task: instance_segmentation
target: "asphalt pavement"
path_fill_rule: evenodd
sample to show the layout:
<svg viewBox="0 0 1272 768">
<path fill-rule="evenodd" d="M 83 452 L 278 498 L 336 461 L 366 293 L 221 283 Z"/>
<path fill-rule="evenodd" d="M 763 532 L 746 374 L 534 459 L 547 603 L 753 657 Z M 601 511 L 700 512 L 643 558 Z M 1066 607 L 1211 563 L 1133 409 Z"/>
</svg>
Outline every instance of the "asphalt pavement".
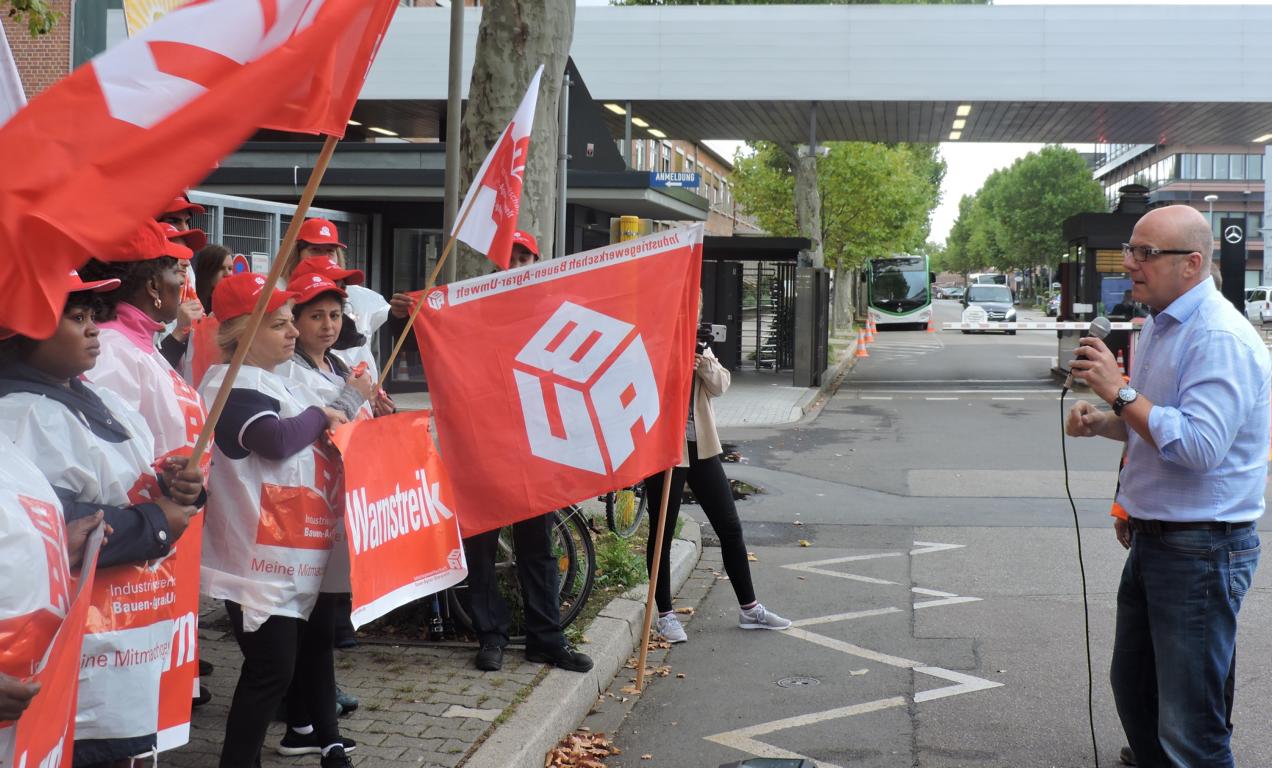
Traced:
<svg viewBox="0 0 1272 768">
<path fill-rule="evenodd" d="M 1061 410 L 1082 394 L 1059 399 L 1058 382 L 1048 373 L 1057 351 L 1055 333 L 1022 331 L 1016 336 L 883 331 L 829 401 L 794 424 L 771 428 L 722 430 L 724 439 L 737 443 L 744 460 L 728 473 L 764 489 L 739 505 L 759 599 L 797 624 L 788 632 L 747 632 L 736 628 L 736 602 L 721 572 L 713 533 L 705 526 L 697 583 L 708 585 L 680 601 L 697 609 L 686 625 L 690 640 L 659 655 L 668 672 L 639 697 L 621 694 L 622 676 L 585 725 L 612 733 L 623 754 L 608 759 L 607 766 L 713 768 L 752 757 L 807 758 L 822 766 L 1095 766 L 1088 721 L 1084 615 L 1073 515 L 1067 499 L 1061 445 Z M 1113 766 L 1123 743 L 1107 682 L 1116 586 L 1125 555 L 1114 539 L 1108 514 L 1120 449 L 1110 441 L 1068 440 L 1068 478 L 1080 522 L 1088 591 L 1094 684 L 1092 709 L 1101 766 Z M 1258 573 L 1241 616 L 1234 745 L 1238 765 L 1272 765 L 1272 735 L 1263 723 L 1272 692 L 1272 608 L 1267 567 Z M 937 323 L 957 320 L 958 304 L 937 302 Z"/>
</svg>

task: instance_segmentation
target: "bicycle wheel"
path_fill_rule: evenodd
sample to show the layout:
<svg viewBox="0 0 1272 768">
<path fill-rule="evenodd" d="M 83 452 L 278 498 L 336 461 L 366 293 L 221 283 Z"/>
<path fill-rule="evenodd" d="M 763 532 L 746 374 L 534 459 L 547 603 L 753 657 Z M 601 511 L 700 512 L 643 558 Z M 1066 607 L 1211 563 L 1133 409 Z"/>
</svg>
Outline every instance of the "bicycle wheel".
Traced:
<svg viewBox="0 0 1272 768">
<path fill-rule="evenodd" d="M 596 566 L 596 553 L 591 531 L 578 507 L 571 506 L 554 513 L 551 537 L 552 551 L 558 562 L 558 591 L 561 610 L 561 629 L 570 625 L 579 614 L 589 598 L 594 585 Z"/>
<path fill-rule="evenodd" d="M 629 487 L 606 494 L 606 519 L 609 529 L 621 538 L 629 538 L 638 528 L 647 511 L 647 504 L 643 482 Z"/>
</svg>

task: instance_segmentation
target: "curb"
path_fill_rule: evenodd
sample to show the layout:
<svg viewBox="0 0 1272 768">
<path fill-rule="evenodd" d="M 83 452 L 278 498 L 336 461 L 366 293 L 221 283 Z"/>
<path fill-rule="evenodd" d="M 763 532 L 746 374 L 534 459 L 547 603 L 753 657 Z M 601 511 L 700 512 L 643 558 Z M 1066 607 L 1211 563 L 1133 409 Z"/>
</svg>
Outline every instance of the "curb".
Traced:
<svg viewBox="0 0 1272 768">
<path fill-rule="evenodd" d="M 855 344 L 850 348 L 846 348 L 842 357 L 833 367 L 827 369 L 823 374 L 821 385 L 815 389 L 811 388 L 799 401 L 795 407 L 801 411 L 801 419 L 819 406 L 826 398 L 837 390 L 842 379 L 854 366 L 857 359 L 855 355 L 857 345 Z"/>
<path fill-rule="evenodd" d="M 588 673 L 580 674 L 552 668 L 526 699 L 519 704 L 509 719 L 494 730 L 463 765 L 467 768 L 542 768 L 545 755 L 563 735 L 570 733 L 582 722 L 597 700 L 621 670 L 635 648 L 643 627 L 646 585 L 640 585 L 613 599 L 600 612 L 586 632 L 588 641 L 579 648 L 592 657 L 595 666 Z M 680 538 L 673 541 L 671 557 L 671 591 L 675 595 L 689 578 L 701 552 L 701 527 L 682 513 L 683 525 Z"/>
</svg>

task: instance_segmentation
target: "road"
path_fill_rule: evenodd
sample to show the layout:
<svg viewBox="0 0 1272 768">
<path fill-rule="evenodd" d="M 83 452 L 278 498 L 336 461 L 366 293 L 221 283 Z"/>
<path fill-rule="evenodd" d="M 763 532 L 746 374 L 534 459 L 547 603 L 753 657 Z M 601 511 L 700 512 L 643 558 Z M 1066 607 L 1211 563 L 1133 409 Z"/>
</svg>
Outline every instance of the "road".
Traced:
<svg viewBox="0 0 1272 768">
<path fill-rule="evenodd" d="M 746 463 L 728 466 L 729 474 L 765 489 L 739 505 L 759 599 L 797 624 L 788 632 L 744 632 L 736 627 L 736 602 L 706 531 L 699 604 L 686 626 L 690 641 L 653 657 L 676 673 L 657 678 L 640 697 L 622 693 L 623 675 L 586 725 L 612 733 L 622 752 L 606 765 L 711 768 L 755 756 L 808 758 L 823 766 L 1065 766 L 1095 766 L 1088 727 L 1084 622 L 1073 515 L 1064 494 L 1058 388 L 1047 372 L 1057 348 L 1054 333 L 1021 331 L 1018 336 L 884 331 L 824 408 L 794 426 L 724 434 L 739 444 Z M 1103 440 L 1070 441 L 1069 477 L 1080 520 L 1088 586 L 1094 673 L 1094 716 L 1101 766 L 1115 765 L 1122 738 L 1107 683 L 1116 587 L 1124 557 L 1107 518 L 1119 448 Z M 1272 699 L 1272 610 L 1269 569 L 1260 570 L 1242 614 L 1234 745 L 1238 765 L 1272 765 L 1272 734 L 1265 726 L 1265 707 Z M 957 320 L 958 304 L 938 301 L 937 322 Z"/>
</svg>

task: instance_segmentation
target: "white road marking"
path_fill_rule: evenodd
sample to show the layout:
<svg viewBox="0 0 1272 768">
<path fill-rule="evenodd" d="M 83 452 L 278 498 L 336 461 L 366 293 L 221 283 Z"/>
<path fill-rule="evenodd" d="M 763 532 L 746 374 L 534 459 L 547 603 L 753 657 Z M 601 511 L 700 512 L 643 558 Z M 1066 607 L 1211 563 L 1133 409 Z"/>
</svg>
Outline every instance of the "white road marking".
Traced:
<svg viewBox="0 0 1272 768">
<path fill-rule="evenodd" d="M 982 598 L 961 596 L 951 593 L 944 592 L 916 587 L 911 589 L 912 593 L 940 598 L 941 599 L 913 603 L 913 609 L 918 610 L 918 609 L 980 601 Z"/>
<path fill-rule="evenodd" d="M 1019 359 L 1034 359 L 1051 360 L 1056 357 L 1053 355 L 1017 355 L 1016 357 Z"/>
<path fill-rule="evenodd" d="M 924 666 L 914 668 L 915 672 L 929 675 L 954 682 L 957 685 L 916 693 L 914 697 L 915 704 L 962 694 L 1001 687 L 1005 684 L 941 668 Z"/>
<path fill-rule="evenodd" d="M 924 666 L 923 662 L 911 660 L 875 651 L 827 636 L 793 627 L 782 632 L 783 636 L 795 637 L 834 650 L 853 656 L 896 668 L 909 669 Z"/>
<path fill-rule="evenodd" d="M 821 712 L 788 718 L 706 737 L 706 740 L 755 756 L 768 758 L 809 760 L 819 768 L 841 768 L 835 764 L 816 760 L 805 755 L 779 748 L 757 740 L 755 736 L 768 734 L 780 730 L 904 706 L 908 703 L 905 698 L 897 696 Z"/>
<path fill-rule="evenodd" d="M 888 608 L 866 610 L 798 620 L 792 622 L 792 627 L 802 627 L 870 617 L 895 613 L 900 613 L 901 609 L 894 607 L 886 607 Z"/>
<path fill-rule="evenodd" d="M 1022 401 L 1026 398 L 1022 397 L 1010 396 L 1004 397 L 991 397 L 991 400 L 1000 401 Z"/>
<path fill-rule="evenodd" d="M 864 400 L 876 400 L 889 401 L 894 398 L 891 396 L 864 396 L 864 395 L 857 398 Z"/>
<path fill-rule="evenodd" d="M 918 548 L 914 549 L 909 552 L 911 556 L 927 554 L 955 549 L 963 548 L 967 545 L 916 541 L 912 543 Z"/>
<path fill-rule="evenodd" d="M 937 397 L 929 396 L 924 399 L 930 401 L 955 401 L 959 400 L 959 397 Z"/>
</svg>

